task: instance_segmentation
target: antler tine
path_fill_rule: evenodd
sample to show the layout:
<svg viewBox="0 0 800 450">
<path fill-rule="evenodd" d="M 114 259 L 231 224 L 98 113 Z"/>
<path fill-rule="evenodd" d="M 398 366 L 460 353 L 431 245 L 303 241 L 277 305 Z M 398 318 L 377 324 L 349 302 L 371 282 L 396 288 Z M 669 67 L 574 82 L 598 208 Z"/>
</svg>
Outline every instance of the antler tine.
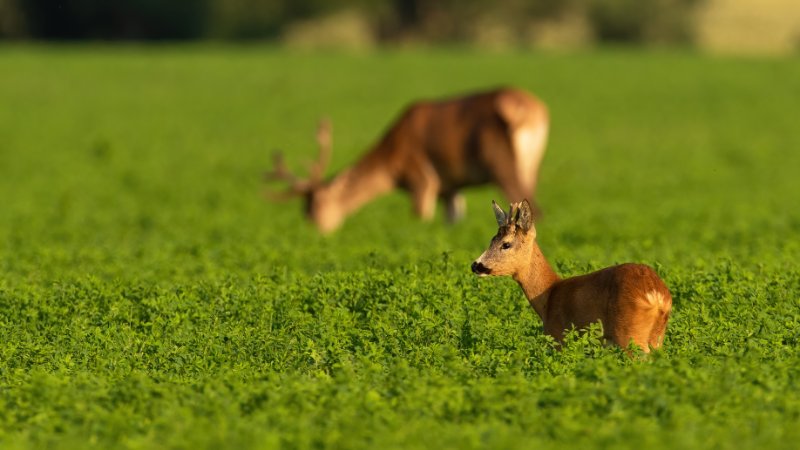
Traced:
<svg viewBox="0 0 800 450">
<path fill-rule="evenodd" d="M 316 134 L 316 138 L 319 149 L 319 155 L 317 161 L 312 164 L 311 171 L 311 179 L 312 183 L 317 183 L 321 182 L 325 171 L 330 161 L 332 150 L 332 124 L 329 118 L 322 118 L 319 123 Z"/>
<path fill-rule="evenodd" d="M 265 196 L 273 200 L 282 200 L 307 193 L 321 183 L 324 171 L 330 161 L 332 136 L 331 138 L 331 122 L 326 118 L 320 121 L 317 131 L 316 138 L 319 148 L 319 155 L 317 160 L 311 166 L 309 179 L 301 179 L 292 173 L 287 167 L 282 152 L 273 152 L 273 170 L 263 174 L 266 181 L 286 181 L 289 185 L 289 189 L 283 193 L 273 192 L 265 192 Z"/>
<path fill-rule="evenodd" d="M 285 160 L 282 153 L 278 151 L 273 153 L 273 170 L 264 173 L 264 179 L 268 181 L 279 180 L 283 180 L 291 182 L 297 181 L 297 177 L 292 174 L 288 169 L 285 163 Z"/>
<path fill-rule="evenodd" d="M 289 185 L 289 189 L 284 192 L 265 192 L 265 195 L 272 200 L 284 200 L 303 193 L 307 191 L 310 185 L 307 180 L 303 180 L 291 173 L 287 167 L 282 153 L 277 151 L 273 153 L 273 171 L 263 173 L 265 181 L 286 181 Z"/>
</svg>

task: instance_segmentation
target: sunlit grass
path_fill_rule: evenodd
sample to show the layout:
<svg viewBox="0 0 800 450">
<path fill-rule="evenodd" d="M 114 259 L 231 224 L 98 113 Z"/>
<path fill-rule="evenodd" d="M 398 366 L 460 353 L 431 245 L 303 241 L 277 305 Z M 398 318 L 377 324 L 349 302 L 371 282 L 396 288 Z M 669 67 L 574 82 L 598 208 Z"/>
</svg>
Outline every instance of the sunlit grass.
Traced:
<svg viewBox="0 0 800 450">
<path fill-rule="evenodd" d="M 378 448 L 562 448 L 566 445 L 596 448 L 789 448 L 797 441 L 800 404 L 796 396 L 800 318 L 800 188 L 796 98 L 800 98 L 800 62 L 793 60 L 708 59 L 690 54 L 617 51 L 577 54 L 477 54 L 462 50 L 397 51 L 362 54 L 292 53 L 271 48 L 0 47 L 0 442 L 21 447 Z M 676 302 L 662 353 L 639 363 L 582 335 L 560 352 L 553 350 L 518 287 L 510 280 L 474 278 L 467 268 L 495 232 L 489 200 L 503 198 L 493 186 L 468 191 L 468 218 L 454 227 L 415 220 L 408 198 L 398 192 L 379 199 L 352 216 L 338 233 L 323 239 L 304 220 L 299 202 L 266 203 L 260 178 L 272 150 L 281 148 L 298 171 L 314 153 L 313 130 L 319 116 L 330 115 L 334 124 L 334 169 L 342 168 L 366 150 L 411 99 L 446 95 L 503 83 L 533 90 L 551 106 L 553 129 L 538 188 L 545 217 L 537 226 L 543 251 L 562 274 L 571 275 L 629 260 L 653 264 L 668 283 Z"/>
</svg>

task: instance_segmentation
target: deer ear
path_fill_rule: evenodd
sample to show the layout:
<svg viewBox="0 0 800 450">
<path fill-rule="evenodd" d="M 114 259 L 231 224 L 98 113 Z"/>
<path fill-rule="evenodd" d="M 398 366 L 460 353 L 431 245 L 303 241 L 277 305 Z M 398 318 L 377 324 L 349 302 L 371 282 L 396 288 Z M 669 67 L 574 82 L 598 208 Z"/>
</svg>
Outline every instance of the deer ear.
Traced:
<svg viewBox="0 0 800 450">
<path fill-rule="evenodd" d="M 530 230 L 533 226 L 533 216 L 531 207 L 527 199 L 524 199 L 519 205 L 516 212 L 515 219 L 515 223 L 526 232 Z"/>
<path fill-rule="evenodd" d="M 493 199 L 492 201 L 492 205 L 495 217 L 499 227 L 506 226 L 506 214 Z"/>
</svg>

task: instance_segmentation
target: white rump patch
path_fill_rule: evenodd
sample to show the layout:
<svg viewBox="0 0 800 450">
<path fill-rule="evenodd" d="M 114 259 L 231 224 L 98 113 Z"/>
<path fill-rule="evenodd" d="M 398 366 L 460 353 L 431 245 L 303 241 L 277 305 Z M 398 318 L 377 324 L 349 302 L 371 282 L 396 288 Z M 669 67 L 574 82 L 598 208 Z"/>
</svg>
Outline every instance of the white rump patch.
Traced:
<svg viewBox="0 0 800 450">
<path fill-rule="evenodd" d="M 665 299 L 662 293 L 658 291 L 650 291 L 646 293 L 644 298 L 649 305 L 655 307 L 661 307 L 665 303 Z"/>
</svg>

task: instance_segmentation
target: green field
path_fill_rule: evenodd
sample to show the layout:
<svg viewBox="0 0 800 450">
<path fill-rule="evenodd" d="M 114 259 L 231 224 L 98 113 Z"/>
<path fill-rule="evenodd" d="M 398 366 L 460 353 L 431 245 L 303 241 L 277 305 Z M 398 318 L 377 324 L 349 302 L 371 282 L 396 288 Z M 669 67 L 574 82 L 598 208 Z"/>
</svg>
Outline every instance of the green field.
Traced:
<svg viewBox="0 0 800 450">
<path fill-rule="evenodd" d="M 4 47 L 0 47 L 0 447 L 5 448 L 566 448 L 797 448 L 800 431 L 800 103 L 800 60 L 713 59 L 689 53 L 612 50 L 576 54 L 476 53 L 464 50 L 387 51 L 364 55 L 293 53 L 266 47 Z M 331 237 L 321 238 L 302 216 L 300 202 L 266 203 L 260 176 L 273 149 L 283 149 L 296 170 L 315 152 L 313 133 L 317 118 L 328 114 L 334 122 L 334 171 L 352 163 L 411 99 L 445 95 L 500 84 L 518 85 L 535 92 L 551 106 L 552 134 L 542 170 L 539 201 L 546 215 L 536 226 L 543 251 L 562 275 L 572 275 L 629 260 L 654 265 L 673 293 L 674 307 L 663 350 L 644 362 L 598 344 L 595 335 L 573 336 L 562 352 L 555 349 L 515 283 L 509 279 L 476 279 L 468 268 L 496 231 L 489 200 L 503 198 L 493 186 L 467 191 L 467 220 L 453 227 L 443 224 L 441 206 L 432 224 L 414 219 L 408 197 L 396 192 L 367 205 Z"/>
</svg>

